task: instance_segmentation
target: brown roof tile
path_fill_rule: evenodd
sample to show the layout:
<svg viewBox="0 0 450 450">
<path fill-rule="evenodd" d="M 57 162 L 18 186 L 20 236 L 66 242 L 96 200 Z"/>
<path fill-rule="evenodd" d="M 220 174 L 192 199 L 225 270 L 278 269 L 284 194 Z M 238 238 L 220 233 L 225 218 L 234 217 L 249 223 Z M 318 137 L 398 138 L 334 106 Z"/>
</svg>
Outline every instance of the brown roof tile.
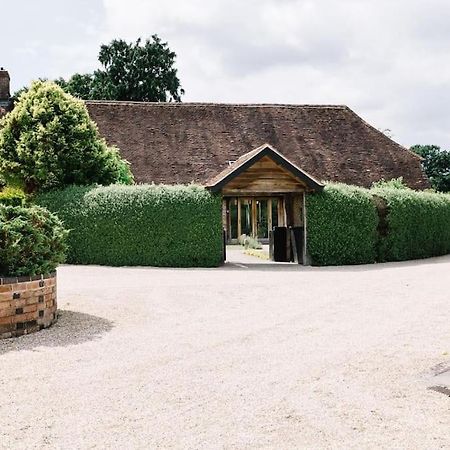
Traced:
<svg viewBox="0 0 450 450">
<path fill-rule="evenodd" d="M 368 124 L 346 106 L 201 104 L 191 103 L 152 103 L 88 101 L 87 105 L 91 116 L 108 142 L 119 147 L 124 158 L 130 161 L 137 182 L 150 182 L 170 184 L 196 182 L 203 183 L 228 167 L 230 161 L 236 161 L 242 156 L 265 143 L 269 143 L 294 164 L 318 180 L 335 181 L 364 186 L 368 186 L 381 178 L 390 179 L 402 176 L 407 184 L 414 188 L 427 188 L 429 184 L 421 168 L 420 157 L 401 146 Z"/>
</svg>

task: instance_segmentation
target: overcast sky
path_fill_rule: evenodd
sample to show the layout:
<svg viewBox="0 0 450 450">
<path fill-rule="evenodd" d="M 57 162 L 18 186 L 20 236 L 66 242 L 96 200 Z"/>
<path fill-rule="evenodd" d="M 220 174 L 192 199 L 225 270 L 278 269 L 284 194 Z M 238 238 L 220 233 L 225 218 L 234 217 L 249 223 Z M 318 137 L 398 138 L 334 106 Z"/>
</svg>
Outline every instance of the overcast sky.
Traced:
<svg viewBox="0 0 450 450">
<path fill-rule="evenodd" d="M 434 143 L 450 149 L 450 2 L 446 0 L 166 0 L 1 0 L 1 15 L 0 64 L 10 71 L 13 91 L 40 77 L 52 78 L 67 77 L 76 72 L 91 72 L 98 67 L 97 56 L 100 44 L 109 42 L 112 38 L 122 38 L 129 41 L 157 34 L 178 54 L 176 64 L 185 92 L 184 101 L 321 104 L 346 104 L 378 129 L 391 129 L 395 140 L 406 146 L 418 143 Z"/>
</svg>

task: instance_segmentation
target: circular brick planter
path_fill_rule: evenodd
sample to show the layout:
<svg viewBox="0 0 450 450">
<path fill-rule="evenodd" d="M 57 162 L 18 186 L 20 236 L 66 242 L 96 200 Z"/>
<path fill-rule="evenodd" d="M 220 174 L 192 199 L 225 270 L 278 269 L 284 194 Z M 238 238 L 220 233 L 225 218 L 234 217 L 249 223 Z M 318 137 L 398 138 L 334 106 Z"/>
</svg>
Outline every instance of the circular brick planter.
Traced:
<svg viewBox="0 0 450 450">
<path fill-rule="evenodd" d="M 19 336 L 37 331 L 48 327 L 57 320 L 57 312 L 56 273 L 51 274 L 31 277 L 16 277 L 0 278 L 0 338 L 6 338 Z"/>
</svg>

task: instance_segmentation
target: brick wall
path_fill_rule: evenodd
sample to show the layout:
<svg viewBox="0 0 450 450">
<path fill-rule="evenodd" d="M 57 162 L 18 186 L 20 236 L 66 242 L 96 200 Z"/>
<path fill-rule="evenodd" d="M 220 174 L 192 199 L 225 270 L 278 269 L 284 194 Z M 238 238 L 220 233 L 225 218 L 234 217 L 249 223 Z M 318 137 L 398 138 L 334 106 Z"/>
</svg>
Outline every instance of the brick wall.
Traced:
<svg viewBox="0 0 450 450">
<path fill-rule="evenodd" d="M 57 320 L 57 306 L 56 273 L 47 276 L 10 278 L 0 278 L 0 338 L 6 338 L 19 336 L 37 331 L 48 327 Z"/>
</svg>

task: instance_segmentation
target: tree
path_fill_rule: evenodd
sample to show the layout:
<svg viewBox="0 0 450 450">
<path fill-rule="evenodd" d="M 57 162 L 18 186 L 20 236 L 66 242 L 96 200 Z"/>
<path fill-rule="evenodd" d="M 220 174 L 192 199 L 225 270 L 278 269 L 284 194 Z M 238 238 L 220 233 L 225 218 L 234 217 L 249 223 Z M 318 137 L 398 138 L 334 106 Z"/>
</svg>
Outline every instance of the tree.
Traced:
<svg viewBox="0 0 450 450">
<path fill-rule="evenodd" d="M 428 177 L 433 188 L 442 192 L 450 192 L 450 151 L 442 150 L 439 146 L 433 145 L 414 145 L 409 149 L 419 155 L 423 158 L 422 164 L 425 172 Z"/>
<path fill-rule="evenodd" d="M 129 44 L 123 40 L 113 40 L 110 44 L 101 46 L 98 58 L 103 68 L 91 74 L 75 74 L 67 81 L 61 78 L 55 81 L 64 89 L 73 95 L 83 99 L 143 101 L 154 101 L 158 102 L 173 101 L 180 101 L 184 91 L 181 87 L 174 64 L 176 54 L 170 50 L 167 43 L 163 42 L 157 35 L 153 35 L 151 39 L 142 44 L 141 39 Z"/>
<path fill-rule="evenodd" d="M 100 136 L 96 125 L 89 117 L 87 109 L 83 102 L 66 93 L 53 82 L 36 81 L 19 98 L 14 110 L 4 117 L 0 123 L 0 178 L 4 178 L 8 185 L 21 187 L 28 193 L 47 190 L 73 184 L 84 185 L 97 183 L 106 185 L 117 182 L 132 183 L 132 177 L 128 163 L 120 158 L 118 149 L 108 146 Z"/>
</svg>

